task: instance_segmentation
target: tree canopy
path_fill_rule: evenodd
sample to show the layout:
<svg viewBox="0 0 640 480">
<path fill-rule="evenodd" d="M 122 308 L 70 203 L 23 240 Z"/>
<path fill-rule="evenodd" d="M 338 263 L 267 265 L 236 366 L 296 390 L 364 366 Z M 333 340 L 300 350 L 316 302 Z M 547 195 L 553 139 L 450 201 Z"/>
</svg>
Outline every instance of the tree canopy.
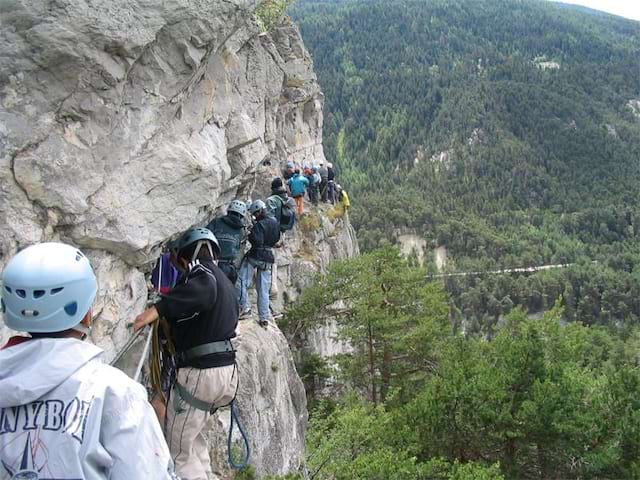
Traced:
<svg viewBox="0 0 640 480">
<path fill-rule="evenodd" d="M 453 270 L 476 270 L 578 262 L 572 271 L 554 275 L 535 275 L 522 282 L 512 277 L 502 289 L 482 279 L 446 285 L 458 309 L 468 311 L 482 330 L 489 330 L 498 306 L 521 305 L 531 311 L 552 305 L 559 293 L 567 296 L 566 315 L 582 307 L 587 322 L 633 321 L 639 317 L 638 305 L 622 300 L 633 298 L 638 289 L 640 254 L 640 120 L 631 100 L 640 99 L 640 23 L 536 0 L 429 0 L 365 1 L 299 0 L 292 10 L 312 55 L 326 98 L 325 121 L 325 151 L 335 164 L 353 199 L 352 218 L 364 251 L 397 242 L 398 233 L 413 229 L 426 238 L 430 247 L 446 245 Z M 463 290 L 470 294 L 464 299 L 457 294 Z M 471 297 L 487 299 L 470 303 Z"/>
</svg>

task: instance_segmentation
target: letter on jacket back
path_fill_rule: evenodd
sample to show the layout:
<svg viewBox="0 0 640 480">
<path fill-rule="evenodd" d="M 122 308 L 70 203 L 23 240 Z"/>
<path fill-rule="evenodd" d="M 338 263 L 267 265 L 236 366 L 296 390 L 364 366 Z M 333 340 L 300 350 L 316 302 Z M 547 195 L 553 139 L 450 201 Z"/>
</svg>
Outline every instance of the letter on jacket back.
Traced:
<svg viewBox="0 0 640 480">
<path fill-rule="evenodd" d="M 103 352 L 100 348 L 73 338 L 43 338 L 28 340 L 0 351 L 0 454 L 2 478 L 11 478 L 18 471 L 36 472 L 35 478 L 103 480 L 110 479 L 138 480 L 175 478 L 168 470 L 172 461 L 155 413 L 148 402 L 146 390 L 119 370 L 103 363 Z"/>
</svg>

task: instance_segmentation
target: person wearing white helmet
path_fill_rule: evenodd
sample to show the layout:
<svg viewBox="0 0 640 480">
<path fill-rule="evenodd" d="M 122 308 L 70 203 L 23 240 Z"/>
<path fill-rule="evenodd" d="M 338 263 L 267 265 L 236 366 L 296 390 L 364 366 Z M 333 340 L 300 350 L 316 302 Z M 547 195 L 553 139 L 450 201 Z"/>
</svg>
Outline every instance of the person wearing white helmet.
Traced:
<svg viewBox="0 0 640 480">
<path fill-rule="evenodd" d="M 318 171 L 321 180 L 319 186 L 319 190 L 320 198 L 322 202 L 327 202 L 327 198 L 328 192 L 327 188 L 328 182 L 328 168 L 323 161 L 320 161 Z"/>
<path fill-rule="evenodd" d="M 91 327 L 92 307 L 97 291 L 97 281 L 88 259 L 76 248 L 62 243 L 43 243 L 26 248 L 8 262 L 2 276 L 0 307 L 6 327 L 30 335 L 13 337 L 0 352 L 0 470 L 9 478 L 88 479 L 175 479 L 171 457 L 155 414 L 148 401 L 145 389 L 122 372 L 104 363 L 102 349 L 83 341 Z"/>
</svg>

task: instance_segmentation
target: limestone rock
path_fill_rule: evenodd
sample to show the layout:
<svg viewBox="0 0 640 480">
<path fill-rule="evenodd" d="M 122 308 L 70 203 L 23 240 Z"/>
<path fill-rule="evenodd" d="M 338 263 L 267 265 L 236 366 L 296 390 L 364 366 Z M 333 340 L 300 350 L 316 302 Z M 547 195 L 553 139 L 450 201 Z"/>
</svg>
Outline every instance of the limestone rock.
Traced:
<svg viewBox="0 0 640 480">
<path fill-rule="evenodd" d="M 286 18 L 270 34 L 261 34 L 253 16 L 256 0 L 165 0 L 57 1 L 25 0 L 4 2 L 0 8 L 0 220 L 0 269 L 17 250 L 39 241 L 64 241 L 80 246 L 90 257 L 98 276 L 99 292 L 95 308 L 96 318 L 91 338 L 111 356 L 130 336 L 124 325 L 143 309 L 146 299 L 145 273 L 149 271 L 161 245 L 191 226 L 205 224 L 234 197 L 247 198 L 269 172 L 263 165 L 268 158 L 275 169 L 288 161 L 309 162 L 325 159 L 322 147 L 323 99 L 310 59 L 296 27 Z M 241 397 L 249 398 L 241 409 L 255 441 L 253 464 L 258 472 L 284 473 L 298 466 L 304 448 L 303 435 L 306 412 L 304 396 L 284 338 L 276 331 L 251 331 L 243 331 L 242 347 L 247 356 Z M 294 297 L 309 270 L 315 270 L 336 256 L 358 247 L 340 245 L 342 240 L 354 241 L 352 228 L 343 226 L 333 237 L 313 235 L 311 242 L 321 242 L 319 261 L 292 260 L 303 241 L 297 238 L 283 258 L 280 300 Z M 0 326 L 0 342 L 10 333 Z"/>
<path fill-rule="evenodd" d="M 236 402 L 242 424 L 246 429 L 251 451 L 251 462 L 260 478 L 266 474 L 284 474 L 298 470 L 304 451 L 304 435 L 307 418 L 306 397 L 304 387 L 296 371 L 291 352 L 284 336 L 274 324 L 262 329 L 254 320 L 240 321 L 238 339 L 233 343 L 237 346 L 240 385 Z M 212 418 L 209 436 L 212 447 L 212 461 L 215 473 L 225 479 L 230 475 L 227 459 L 227 435 L 229 428 L 229 409 L 223 409 Z"/>
<path fill-rule="evenodd" d="M 640 119 L 640 99 L 632 99 L 627 103 L 627 107 L 630 109 L 634 116 Z"/>
<path fill-rule="evenodd" d="M 261 161 L 271 155 L 280 161 L 322 159 L 322 97 L 312 66 L 296 27 L 288 19 L 270 35 L 260 35 L 252 14 L 253 2 L 237 0 L 147 2 L 143 0 L 116 0 L 107 3 L 27 0 L 4 10 L 0 38 L 0 83 L 3 87 L 0 108 L 0 174 L 3 180 L 0 190 L 1 219 L 9 227 L 0 232 L 3 257 L 14 252 L 17 247 L 57 235 L 82 247 L 109 251 L 134 266 L 145 266 L 156 246 L 194 224 L 202 224 L 222 205 L 252 182 L 252 173 Z"/>
</svg>

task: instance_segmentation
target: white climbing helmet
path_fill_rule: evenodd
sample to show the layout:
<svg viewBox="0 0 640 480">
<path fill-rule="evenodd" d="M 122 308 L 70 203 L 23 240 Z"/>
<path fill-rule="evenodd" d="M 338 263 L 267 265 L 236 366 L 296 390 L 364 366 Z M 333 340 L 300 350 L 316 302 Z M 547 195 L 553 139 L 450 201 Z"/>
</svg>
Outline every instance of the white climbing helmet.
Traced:
<svg viewBox="0 0 640 480">
<path fill-rule="evenodd" d="M 245 203 L 241 201 L 236 199 L 237 200 L 233 200 L 228 206 L 227 209 L 227 213 L 232 212 L 234 212 L 243 217 L 246 215 L 247 211 L 247 207 Z"/>
<path fill-rule="evenodd" d="M 333 168 L 333 164 L 330 162 L 328 162 L 327 165 L 328 168 Z"/>
<path fill-rule="evenodd" d="M 97 281 L 89 261 L 81 251 L 74 247 L 60 243 L 41 243 L 27 248 L 15 255 L 6 266 L 3 273 L 0 309 L 4 315 L 5 324 L 13 330 L 36 333 L 48 333 L 65 331 L 78 326 L 93 304 L 97 290 Z"/>
<path fill-rule="evenodd" d="M 255 201 L 249 206 L 249 211 L 252 215 L 256 215 L 257 213 L 262 212 L 266 210 L 266 204 L 261 200 L 259 199 Z"/>
</svg>

